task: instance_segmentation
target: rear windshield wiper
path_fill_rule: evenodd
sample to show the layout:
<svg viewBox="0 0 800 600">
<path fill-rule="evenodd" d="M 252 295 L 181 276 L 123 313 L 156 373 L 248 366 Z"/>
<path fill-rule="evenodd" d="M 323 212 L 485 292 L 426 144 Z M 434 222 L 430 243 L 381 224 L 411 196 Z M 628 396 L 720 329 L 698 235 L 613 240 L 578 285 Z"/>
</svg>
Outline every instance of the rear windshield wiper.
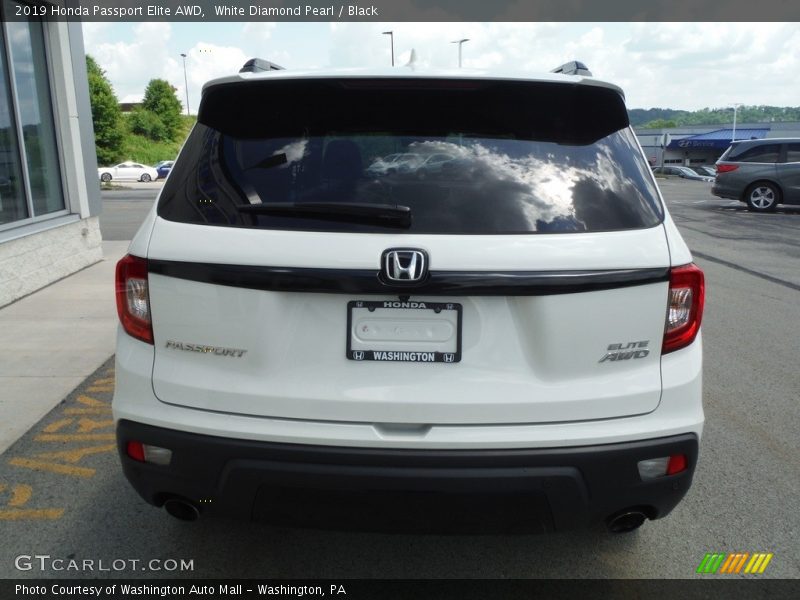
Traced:
<svg viewBox="0 0 800 600">
<path fill-rule="evenodd" d="M 300 203 L 286 202 L 273 202 L 269 203 L 237 205 L 239 212 L 327 220 L 365 223 L 382 225 L 387 227 L 408 228 L 411 224 L 411 211 L 408 206 L 385 204 L 351 203 L 339 202 L 304 202 Z"/>
</svg>

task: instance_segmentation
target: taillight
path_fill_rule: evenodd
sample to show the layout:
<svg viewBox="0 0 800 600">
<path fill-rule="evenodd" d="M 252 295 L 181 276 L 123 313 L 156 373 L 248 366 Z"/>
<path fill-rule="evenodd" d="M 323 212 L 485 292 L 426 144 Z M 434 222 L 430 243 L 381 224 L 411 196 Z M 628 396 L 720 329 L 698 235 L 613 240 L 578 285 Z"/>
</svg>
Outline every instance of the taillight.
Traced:
<svg viewBox="0 0 800 600">
<path fill-rule="evenodd" d="M 668 305 L 665 332 L 662 347 L 662 355 L 685 347 L 693 342 L 699 330 L 703 313 L 705 289 L 703 271 L 693 264 L 672 268 L 670 274 Z"/>
<path fill-rule="evenodd" d="M 124 330 L 131 336 L 153 345 L 153 335 L 150 310 L 147 263 L 146 259 L 126 254 L 117 264 L 116 271 L 116 296 L 118 315 Z"/>
<path fill-rule="evenodd" d="M 733 164 L 717 164 L 716 167 L 717 173 L 722 173 L 731 172 L 737 170 L 740 166 Z"/>
</svg>

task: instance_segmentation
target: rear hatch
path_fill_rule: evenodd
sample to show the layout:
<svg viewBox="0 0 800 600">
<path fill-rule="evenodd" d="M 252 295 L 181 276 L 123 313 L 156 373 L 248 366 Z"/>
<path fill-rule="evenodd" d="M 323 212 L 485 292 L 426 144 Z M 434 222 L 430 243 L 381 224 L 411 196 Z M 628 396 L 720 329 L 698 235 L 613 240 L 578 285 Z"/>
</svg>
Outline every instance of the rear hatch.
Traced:
<svg viewBox="0 0 800 600">
<path fill-rule="evenodd" d="M 602 85 L 531 81 L 335 78 L 311 80 L 279 77 L 208 87 L 195 126 L 161 194 L 147 258 L 155 348 L 153 387 L 162 402 L 223 413 L 280 418 L 397 424 L 545 423 L 620 417 L 654 411 L 661 397 L 660 350 L 667 304 L 669 254 L 662 225 L 663 211 L 646 162 L 630 129 L 620 92 Z M 396 154 L 417 155 L 402 169 L 389 169 Z M 435 154 L 436 168 L 421 168 Z"/>
</svg>

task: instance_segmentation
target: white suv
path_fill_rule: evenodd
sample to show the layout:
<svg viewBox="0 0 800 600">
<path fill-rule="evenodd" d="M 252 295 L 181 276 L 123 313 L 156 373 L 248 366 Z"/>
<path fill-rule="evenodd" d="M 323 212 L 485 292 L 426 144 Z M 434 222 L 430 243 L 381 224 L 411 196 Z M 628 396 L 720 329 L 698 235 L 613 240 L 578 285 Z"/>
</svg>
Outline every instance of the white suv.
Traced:
<svg viewBox="0 0 800 600">
<path fill-rule="evenodd" d="M 324 527 L 442 530 L 548 531 L 605 522 L 612 531 L 628 531 L 671 512 L 691 485 L 702 427 L 700 324 L 704 298 L 703 276 L 669 216 L 629 123 L 621 89 L 588 77 L 558 74 L 524 77 L 468 72 L 424 73 L 398 69 L 387 72 L 247 72 L 207 83 L 195 125 L 155 205 L 117 268 L 118 334 L 114 414 L 124 474 L 144 500 L 184 519 L 220 514 Z M 412 170 L 370 174 L 369 164 L 396 153 L 451 156 L 434 176 L 421 178 Z"/>
</svg>

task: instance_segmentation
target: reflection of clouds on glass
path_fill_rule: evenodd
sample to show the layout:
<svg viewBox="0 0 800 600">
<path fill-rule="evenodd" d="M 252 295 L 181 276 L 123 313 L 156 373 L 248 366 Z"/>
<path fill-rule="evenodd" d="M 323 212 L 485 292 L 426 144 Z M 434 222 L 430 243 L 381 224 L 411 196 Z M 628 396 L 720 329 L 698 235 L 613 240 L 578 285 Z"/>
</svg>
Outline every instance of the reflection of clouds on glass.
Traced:
<svg viewBox="0 0 800 600">
<path fill-rule="evenodd" d="M 453 163 L 459 165 L 459 173 L 480 187 L 489 202 L 493 198 L 513 199 L 530 230 L 537 230 L 537 223 L 551 223 L 560 219 L 574 219 L 578 184 L 591 184 L 592 189 L 606 194 L 619 195 L 629 188 L 635 190 L 635 186 L 620 164 L 614 160 L 615 151 L 605 139 L 589 147 L 560 147 L 561 153 L 545 152 L 534 142 L 510 140 L 470 140 L 464 145 L 446 141 L 432 140 L 410 144 L 409 148 L 423 157 L 435 153 L 445 153 L 453 156 Z M 635 154 L 638 150 L 629 137 L 619 136 L 623 152 Z"/>
<path fill-rule="evenodd" d="M 34 67 L 33 50 L 30 29 L 32 23 L 21 21 L 15 21 L 7 23 L 13 68 L 13 73 L 15 82 L 20 115 L 23 125 L 38 125 L 41 120 L 39 110 Z M 6 2 L 6 11 L 13 4 Z"/>
<path fill-rule="evenodd" d="M 300 161 L 305 156 L 308 140 L 300 140 L 293 142 L 291 142 L 274 152 L 273 156 L 284 154 L 286 157 L 287 162 L 280 167 L 283 168 L 288 167 L 290 163 Z"/>
</svg>

